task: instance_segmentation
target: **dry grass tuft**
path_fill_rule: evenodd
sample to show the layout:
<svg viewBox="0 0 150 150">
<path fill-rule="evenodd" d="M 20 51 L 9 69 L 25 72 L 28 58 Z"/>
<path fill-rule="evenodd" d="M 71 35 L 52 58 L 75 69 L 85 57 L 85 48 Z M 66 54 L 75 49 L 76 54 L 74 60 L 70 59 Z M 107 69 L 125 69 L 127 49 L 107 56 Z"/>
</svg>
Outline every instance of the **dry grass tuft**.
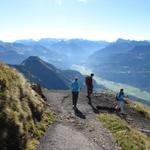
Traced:
<svg viewBox="0 0 150 150">
<path fill-rule="evenodd" d="M 98 117 L 101 122 L 103 122 L 104 126 L 105 127 L 110 130 L 110 131 L 118 144 L 123 150 L 149 150 L 150 148 L 150 142 L 149 144 L 150 138 L 145 135 L 137 130 L 131 127 L 123 120 L 122 120 L 117 116 L 111 114 L 105 113 L 102 114 L 101 113 Z"/>
<path fill-rule="evenodd" d="M 5 149 L 32 150 L 38 142 L 36 141 L 40 138 L 39 137 L 43 135 L 45 130 L 49 123 L 51 123 L 54 119 L 54 115 L 50 112 L 46 112 L 46 106 L 45 102 L 41 99 L 41 97 L 30 88 L 30 84 L 26 81 L 22 75 L 18 73 L 15 69 L 11 68 L 6 65 L 2 64 L 0 64 L 0 117 L 0 148 L 1 150 Z"/>
<path fill-rule="evenodd" d="M 141 103 L 132 101 L 127 101 L 127 102 L 131 108 L 135 109 L 138 113 L 139 112 L 144 115 L 145 118 L 150 119 L 150 106 L 145 105 Z"/>
</svg>

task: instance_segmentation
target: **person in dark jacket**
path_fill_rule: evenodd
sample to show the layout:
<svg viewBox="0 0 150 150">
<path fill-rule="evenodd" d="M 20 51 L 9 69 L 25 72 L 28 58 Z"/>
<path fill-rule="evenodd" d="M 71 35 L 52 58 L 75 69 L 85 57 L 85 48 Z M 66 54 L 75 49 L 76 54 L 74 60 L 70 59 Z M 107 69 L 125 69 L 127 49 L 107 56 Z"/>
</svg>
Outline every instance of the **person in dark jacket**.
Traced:
<svg viewBox="0 0 150 150">
<path fill-rule="evenodd" d="M 76 79 L 72 82 L 71 87 L 72 93 L 72 97 L 73 109 L 76 109 L 77 108 L 77 104 L 79 92 L 80 90 L 80 86 L 78 82 L 78 78 L 74 78 Z"/>
<path fill-rule="evenodd" d="M 85 80 L 85 81 L 87 88 L 87 96 L 89 100 L 89 104 L 91 104 L 91 95 L 93 92 L 93 78 L 94 74 L 92 72 L 91 75 L 86 77 Z"/>
</svg>

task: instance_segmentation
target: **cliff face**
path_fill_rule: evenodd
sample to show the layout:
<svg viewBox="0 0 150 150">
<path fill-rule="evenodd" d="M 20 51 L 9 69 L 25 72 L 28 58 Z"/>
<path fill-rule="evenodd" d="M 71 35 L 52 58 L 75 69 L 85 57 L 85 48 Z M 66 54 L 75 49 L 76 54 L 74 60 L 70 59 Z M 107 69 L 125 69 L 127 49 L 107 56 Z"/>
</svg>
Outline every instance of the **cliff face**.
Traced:
<svg viewBox="0 0 150 150">
<path fill-rule="evenodd" d="M 3 64 L 0 64 L 0 118 L 0 149 L 3 150 L 15 149 L 13 150 L 33 149 L 31 148 L 36 142 L 35 138 L 36 138 L 41 135 L 41 131 L 42 132 L 39 128 L 41 124 L 42 120 L 46 113 L 45 114 L 46 105 L 42 98 L 41 97 L 31 89 L 30 85 L 24 78 L 24 77 L 15 70 Z M 49 116 L 51 115 L 46 115 L 48 120 L 48 116 L 51 117 Z M 44 131 L 44 126 L 43 129 Z"/>
</svg>

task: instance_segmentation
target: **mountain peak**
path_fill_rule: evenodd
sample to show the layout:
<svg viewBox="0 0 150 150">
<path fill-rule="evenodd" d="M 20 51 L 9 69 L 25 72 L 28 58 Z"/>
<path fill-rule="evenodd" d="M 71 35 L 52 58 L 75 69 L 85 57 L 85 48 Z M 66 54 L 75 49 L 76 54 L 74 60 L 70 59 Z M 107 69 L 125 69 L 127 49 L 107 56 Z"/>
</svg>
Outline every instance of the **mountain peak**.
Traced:
<svg viewBox="0 0 150 150">
<path fill-rule="evenodd" d="M 29 60 L 42 60 L 37 56 L 29 56 L 26 60 L 28 59 Z"/>
<path fill-rule="evenodd" d="M 129 38 L 128 40 L 120 38 L 118 38 L 116 42 L 117 43 L 125 43 L 130 42 Z"/>
<path fill-rule="evenodd" d="M 41 62 L 42 60 L 37 56 L 31 56 L 29 57 L 22 62 L 21 65 L 23 65 L 27 63 L 34 62 Z"/>
</svg>

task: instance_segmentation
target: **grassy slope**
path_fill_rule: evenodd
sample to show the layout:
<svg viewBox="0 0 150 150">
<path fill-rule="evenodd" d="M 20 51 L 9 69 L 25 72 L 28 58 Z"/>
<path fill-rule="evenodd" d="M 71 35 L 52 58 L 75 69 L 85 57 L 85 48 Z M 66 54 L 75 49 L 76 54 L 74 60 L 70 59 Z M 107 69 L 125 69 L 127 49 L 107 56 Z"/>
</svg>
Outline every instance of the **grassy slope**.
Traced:
<svg viewBox="0 0 150 150">
<path fill-rule="evenodd" d="M 15 70 L 5 65 L 1 64 L 0 65 L 0 82 L 2 86 L 2 88 L 0 91 L 0 144 L 1 142 L 0 147 L 1 150 L 5 149 L 26 150 L 30 150 L 34 149 L 35 144 L 37 144 L 37 140 L 44 132 L 46 127 L 49 123 L 53 121 L 54 117 L 53 114 L 48 111 L 46 111 L 46 105 L 44 101 L 40 98 L 40 96 L 31 89 L 29 83 L 25 80 L 23 76 L 21 75 Z"/>
<path fill-rule="evenodd" d="M 150 119 L 150 106 L 145 105 L 141 103 L 128 100 L 127 99 L 127 104 L 128 102 L 129 106 L 133 108 L 137 111 L 141 113 L 148 119 Z"/>
<path fill-rule="evenodd" d="M 125 99 L 127 104 L 128 104 L 128 106 L 132 108 L 138 112 L 139 112 L 144 116 L 142 117 L 146 117 L 145 118 L 150 120 L 150 106 L 146 105 L 145 105 L 142 103 L 134 101 L 130 99 L 127 98 Z M 109 97 L 115 100 L 115 95 L 112 91 L 112 94 L 111 92 L 107 92 L 106 94 L 105 92 L 105 96 Z"/>
<path fill-rule="evenodd" d="M 138 131 L 137 130 L 130 127 L 126 122 L 122 120 L 117 116 L 111 114 L 103 113 L 105 114 L 101 114 L 98 116 L 99 120 L 103 122 L 104 126 L 105 127 L 110 130 L 110 131 L 118 144 L 119 145 L 121 146 L 123 150 L 149 150 L 150 148 L 150 138 L 149 138 L 142 133 Z"/>
<path fill-rule="evenodd" d="M 105 127 L 110 130 L 110 131 L 114 137 L 117 143 L 121 146 L 123 150 L 149 150 L 150 148 L 150 142 L 149 144 L 150 139 L 145 135 L 136 129 L 133 129 L 128 123 L 121 119 L 117 116 L 113 114 L 103 113 L 101 113 L 98 117 L 101 122 L 103 122 L 104 126 Z M 143 114 L 143 117 L 145 117 L 148 119 L 150 119 L 150 106 L 145 105 L 141 103 L 132 101 L 130 100 L 126 100 L 128 104 L 128 106 Z M 115 99 L 115 95 L 112 93 L 107 93 L 108 98 L 113 96 Z"/>
</svg>

